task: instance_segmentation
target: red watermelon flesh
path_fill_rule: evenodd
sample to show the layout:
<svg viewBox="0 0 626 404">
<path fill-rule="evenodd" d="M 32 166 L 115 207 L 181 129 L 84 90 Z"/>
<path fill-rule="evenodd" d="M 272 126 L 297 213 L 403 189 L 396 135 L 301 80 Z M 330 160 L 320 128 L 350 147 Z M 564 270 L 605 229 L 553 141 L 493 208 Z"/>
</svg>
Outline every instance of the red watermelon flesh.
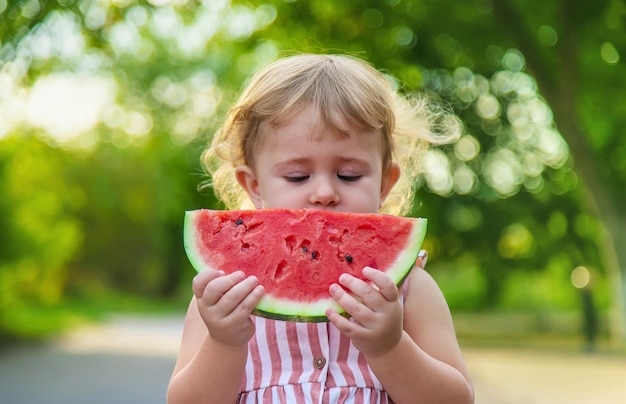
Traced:
<svg viewBox="0 0 626 404">
<path fill-rule="evenodd" d="M 426 231 L 426 219 L 376 214 L 343 213 L 318 210 L 265 209 L 261 210 L 201 210 L 185 212 L 184 246 L 191 263 L 198 272 L 208 268 L 220 269 L 229 274 L 240 269 L 248 275 L 255 275 L 267 292 L 253 313 L 268 318 L 298 321 L 327 321 L 325 311 L 329 306 L 343 312 L 330 296 L 328 290 L 330 285 L 337 282 L 341 273 L 349 273 L 363 280 L 362 269 L 369 266 L 386 272 L 398 286 L 407 276 L 415 261 Z"/>
</svg>

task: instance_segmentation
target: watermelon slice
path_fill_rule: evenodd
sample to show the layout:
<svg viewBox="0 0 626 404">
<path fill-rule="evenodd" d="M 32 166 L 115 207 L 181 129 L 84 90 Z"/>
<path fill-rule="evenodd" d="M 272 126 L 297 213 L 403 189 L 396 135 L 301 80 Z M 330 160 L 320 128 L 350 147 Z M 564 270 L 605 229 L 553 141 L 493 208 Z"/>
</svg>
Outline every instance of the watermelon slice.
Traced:
<svg viewBox="0 0 626 404">
<path fill-rule="evenodd" d="M 227 273 L 241 270 L 258 278 L 266 293 L 253 313 L 268 318 L 293 321 L 312 322 L 329 321 L 324 313 L 329 306 L 346 315 L 329 295 L 328 289 L 344 271 L 362 279 L 362 270 L 366 265 L 386 272 L 397 285 L 401 284 L 413 266 L 426 232 L 427 219 L 375 214 L 342 213 L 317 210 L 264 209 L 260 210 L 212 210 L 203 209 L 185 212 L 184 245 L 191 264 L 198 272 L 208 268 L 220 269 Z"/>
</svg>

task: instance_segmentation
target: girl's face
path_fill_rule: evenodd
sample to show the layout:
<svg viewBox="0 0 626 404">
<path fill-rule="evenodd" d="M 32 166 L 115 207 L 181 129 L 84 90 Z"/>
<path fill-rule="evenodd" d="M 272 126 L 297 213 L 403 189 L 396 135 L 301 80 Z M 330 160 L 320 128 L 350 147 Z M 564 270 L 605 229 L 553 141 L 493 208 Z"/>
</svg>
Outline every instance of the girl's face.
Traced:
<svg viewBox="0 0 626 404">
<path fill-rule="evenodd" d="M 308 107 L 280 126 L 266 128 L 263 141 L 254 153 L 254 166 L 239 166 L 236 171 L 237 179 L 246 191 L 256 208 L 278 208 L 299 209 L 312 208 L 351 212 L 376 213 L 400 175 L 399 167 L 395 164 L 383 168 L 380 132 L 351 130 L 346 125 L 348 136 L 340 138 L 330 129 L 317 121 L 317 109 Z"/>
</svg>

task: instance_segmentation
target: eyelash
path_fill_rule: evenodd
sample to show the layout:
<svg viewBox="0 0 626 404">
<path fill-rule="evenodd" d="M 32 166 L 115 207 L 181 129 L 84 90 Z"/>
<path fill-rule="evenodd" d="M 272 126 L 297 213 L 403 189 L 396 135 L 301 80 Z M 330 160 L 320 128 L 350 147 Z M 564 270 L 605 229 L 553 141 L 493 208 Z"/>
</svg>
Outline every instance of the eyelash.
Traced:
<svg viewBox="0 0 626 404">
<path fill-rule="evenodd" d="M 349 182 L 353 182 L 357 181 L 362 177 L 359 175 L 341 175 L 337 174 L 337 178 L 341 180 L 342 181 Z M 309 179 L 311 177 L 307 175 L 305 176 L 297 176 L 290 177 L 288 176 L 284 178 L 289 182 L 296 183 L 298 183 L 303 182 Z"/>
<path fill-rule="evenodd" d="M 290 177 L 288 176 L 284 178 L 289 182 L 296 183 L 302 182 L 307 180 L 310 176 L 306 175 L 308 176 L 297 176 Z"/>
<path fill-rule="evenodd" d="M 353 182 L 357 181 L 362 177 L 359 175 L 340 175 L 338 174 L 337 176 L 340 180 L 348 182 Z"/>
</svg>

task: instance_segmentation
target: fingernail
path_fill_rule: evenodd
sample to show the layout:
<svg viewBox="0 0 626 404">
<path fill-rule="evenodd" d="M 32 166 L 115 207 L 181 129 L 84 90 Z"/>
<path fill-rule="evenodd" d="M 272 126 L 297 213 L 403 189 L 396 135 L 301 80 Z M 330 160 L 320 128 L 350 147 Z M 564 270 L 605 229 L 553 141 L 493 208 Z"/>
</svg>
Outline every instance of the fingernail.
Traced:
<svg viewBox="0 0 626 404">
<path fill-rule="evenodd" d="M 418 254 L 418 258 L 420 258 L 420 262 L 421 261 L 423 265 L 424 264 L 426 263 L 428 259 L 428 255 L 427 251 L 422 249 L 423 250 L 420 250 Z"/>
</svg>

